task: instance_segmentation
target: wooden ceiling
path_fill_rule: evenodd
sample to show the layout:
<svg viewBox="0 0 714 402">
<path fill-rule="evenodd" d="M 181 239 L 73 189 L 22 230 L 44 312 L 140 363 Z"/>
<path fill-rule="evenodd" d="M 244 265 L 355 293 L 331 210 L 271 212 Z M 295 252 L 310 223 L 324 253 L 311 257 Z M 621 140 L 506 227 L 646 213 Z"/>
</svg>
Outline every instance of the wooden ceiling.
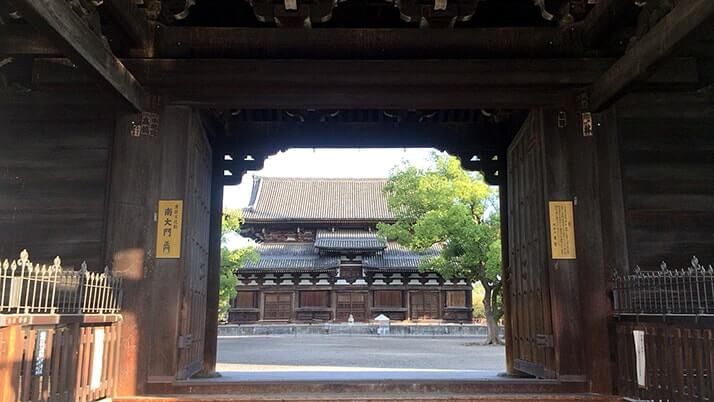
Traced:
<svg viewBox="0 0 714 402">
<path fill-rule="evenodd" d="M 603 110 L 624 92 L 643 88 L 696 90 L 714 82 L 714 60 L 712 49 L 714 0 L 647 1 L 641 8 L 632 0 L 346 0 L 161 0 L 54 0 L 0 0 L 0 84 L 33 94 L 43 91 L 93 91 L 109 89 L 135 111 L 156 111 L 165 104 L 187 105 L 234 117 L 225 122 L 228 134 L 242 130 L 263 139 L 283 137 L 269 145 L 269 153 L 296 142 L 297 132 L 316 146 L 331 138 L 327 132 L 337 125 L 368 145 L 410 139 L 425 145 L 457 150 L 460 139 L 501 131 L 500 125 L 481 121 L 449 123 L 369 121 L 316 123 L 238 121 L 232 113 L 236 110 L 277 110 L 309 116 L 315 111 L 378 111 L 377 115 L 447 113 L 456 109 L 490 113 L 543 106 L 575 108 L 585 112 Z M 492 142 L 472 141 L 463 155 L 468 162 L 482 148 L 490 149 Z M 447 140 L 434 144 L 435 130 L 441 130 Z M 366 136 L 367 130 L 391 134 Z M 693 35 L 704 36 L 704 41 L 692 42 Z M 260 152 L 260 144 L 251 145 Z"/>
</svg>

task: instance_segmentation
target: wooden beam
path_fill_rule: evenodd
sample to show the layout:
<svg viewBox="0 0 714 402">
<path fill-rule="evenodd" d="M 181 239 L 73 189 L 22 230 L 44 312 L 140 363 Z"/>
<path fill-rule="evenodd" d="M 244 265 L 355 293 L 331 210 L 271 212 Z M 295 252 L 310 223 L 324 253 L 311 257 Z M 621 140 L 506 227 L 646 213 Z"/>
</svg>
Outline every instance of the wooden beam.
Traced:
<svg viewBox="0 0 714 402">
<path fill-rule="evenodd" d="M 606 38 L 622 21 L 628 9 L 635 8 L 635 3 L 621 0 L 600 0 L 588 14 L 582 24 L 581 33 L 582 31 L 582 43 L 587 48 L 596 46 Z"/>
<path fill-rule="evenodd" d="M 0 26 L 0 55 L 5 56 L 17 56 L 21 55 L 36 56 L 61 56 L 62 52 L 50 41 L 38 34 L 32 26 L 27 24 L 6 24 Z"/>
<path fill-rule="evenodd" d="M 412 147 L 433 147 L 454 152 L 467 147 L 472 150 L 474 142 L 480 144 L 487 140 L 498 136 L 497 125 L 484 122 L 462 123 L 411 122 L 407 123 L 387 122 L 335 122 L 229 122 L 226 126 L 226 151 L 234 150 L 255 156 L 257 151 L 262 151 L 266 154 L 272 154 L 281 149 L 294 148 L 342 148 L 361 147 L 365 148 Z M 264 149 L 269 143 L 274 149 Z"/>
<path fill-rule="evenodd" d="M 108 47 L 85 23 L 70 7 L 66 1 L 46 0 L 15 0 L 13 3 L 25 18 L 32 23 L 39 32 L 46 35 L 76 63 L 85 67 L 94 75 L 98 75 L 103 81 L 107 83 L 136 110 L 141 111 L 149 109 L 149 98 L 139 83 L 132 74 L 111 52 Z"/>
<path fill-rule="evenodd" d="M 527 109 L 537 105 L 561 105 L 567 102 L 568 92 L 575 88 L 590 85 L 608 69 L 615 59 L 504 59 L 378 60 L 255 60 L 233 59 L 125 59 L 124 63 L 142 83 L 171 103 L 201 107 L 232 108 L 282 108 L 351 109 L 358 108 L 429 109 L 469 109 L 490 108 Z M 33 83 L 37 88 L 63 86 L 83 87 L 87 80 L 53 60 L 44 59 L 34 62 Z M 696 65 L 692 59 L 682 58 L 668 62 L 662 72 L 647 78 L 650 83 L 696 83 Z"/>
<path fill-rule="evenodd" d="M 629 85 L 647 72 L 658 62 L 667 56 L 675 47 L 679 43 L 702 23 L 714 14 L 714 0 L 680 0 L 672 11 L 668 14 L 637 42 L 633 47 L 593 84 L 588 93 L 589 110 L 597 111 L 608 105 L 621 92 Z"/>
<path fill-rule="evenodd" d="M 209 27 L 174 27 L 162 26 L 158 29 L 156 49 L 158 57 L 173 58 L 195 57 L 210 58 L 238 58 L 361 59 L 396 59 L 510 57 L 576 57 L 584 55 L 577 33 L 556 28 L 488 28 L 447 30 L 403 29 L 358 29 L 328 28 L 319 29 L 243 28 Z"/>
<path fill-rule="evenodd" d="M 137 7 L 134 1 L 130 0 L 104 0 L 99 7 L 100 11 L 106 10 L 110 17 L 117 23 L 130 39 L 133 45 L 143 48 L 148 48 L 152 47 L 153 37 L 153 28 L 144 12 Z"/>
</svg>

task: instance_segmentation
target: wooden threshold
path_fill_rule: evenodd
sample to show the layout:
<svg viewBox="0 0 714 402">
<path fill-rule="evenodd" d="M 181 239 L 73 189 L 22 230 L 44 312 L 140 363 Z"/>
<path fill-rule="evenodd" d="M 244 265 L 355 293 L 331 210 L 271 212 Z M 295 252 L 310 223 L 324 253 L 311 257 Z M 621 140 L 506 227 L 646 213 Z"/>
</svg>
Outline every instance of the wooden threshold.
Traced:
<svg viewBox="0 0 714 402">
<path fill-rule="evenodd" d="M 205 379 L 193 379 L 162 383 L 147 383 L 147 394 L 156 395 L 254 395 L 290 393 L 317 394 L 377 393 L 382 394 L 423 393 L 480 394 L 570 394 L 587 392 L 587 383 L 579 381 L 563 382 L 558 380 L 510 378 L 494 376 L 476 380 L 394 380 L 316 381 L 243 381 L 223 378 Z"/>
</svg>

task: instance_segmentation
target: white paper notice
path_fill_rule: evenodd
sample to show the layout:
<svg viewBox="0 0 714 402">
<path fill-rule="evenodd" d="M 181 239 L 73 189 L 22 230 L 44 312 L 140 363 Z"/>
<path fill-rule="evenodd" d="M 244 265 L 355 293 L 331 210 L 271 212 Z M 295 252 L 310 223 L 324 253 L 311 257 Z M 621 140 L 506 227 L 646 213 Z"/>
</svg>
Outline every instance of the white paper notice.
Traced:
<svg viewBox="0 0 714 402">
<path fill-rule="evenodd" d="M 104 328 L 96 328 L 94 335 L 94 346 L 92 363 L 91 368 L 91 379 L 90 386 L 92 390 L 98 389 L 101 384 L 102 367 L 103 363 L 104 339 Z"/>
<path fill-rule="evenodd" d="M 633 330 L 634 346 L 636 358 L 636 366 L 637 382 L 639 387 L 645 388 L 646 359 L 645 348 L 645 335 L 644 331 L 640 330 Z"/>
</svg>

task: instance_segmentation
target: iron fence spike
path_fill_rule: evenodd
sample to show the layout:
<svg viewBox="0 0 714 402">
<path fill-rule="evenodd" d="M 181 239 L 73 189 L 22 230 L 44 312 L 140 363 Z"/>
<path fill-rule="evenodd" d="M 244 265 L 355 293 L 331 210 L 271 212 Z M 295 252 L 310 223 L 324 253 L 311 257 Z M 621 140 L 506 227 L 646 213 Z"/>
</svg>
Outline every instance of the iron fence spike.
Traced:
<svg viewBox="0 0 714 402">
<path fill-rule="evenodd" d="M 20 257 L 19 261 L 24 263 L 29 261 L 29 252 L 26 250 L 28 249 L 23 249 L 20 253 Z"/>
</svg>

